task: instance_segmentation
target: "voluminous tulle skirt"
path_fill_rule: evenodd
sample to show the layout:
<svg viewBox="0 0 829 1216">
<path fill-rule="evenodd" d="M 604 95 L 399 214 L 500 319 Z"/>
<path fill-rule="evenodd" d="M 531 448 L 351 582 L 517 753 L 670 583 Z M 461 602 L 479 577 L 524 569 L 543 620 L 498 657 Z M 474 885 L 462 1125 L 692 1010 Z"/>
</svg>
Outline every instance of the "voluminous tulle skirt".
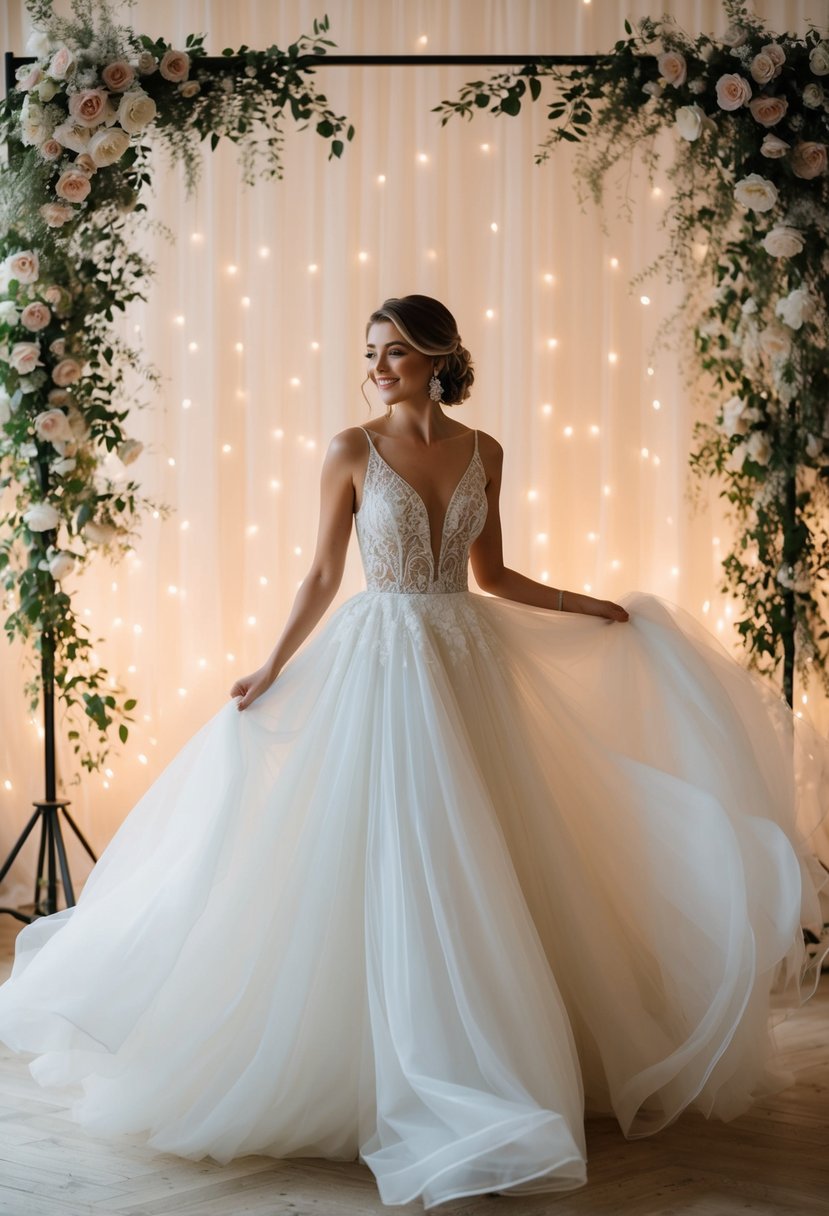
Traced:
<svg viewBox="0 0 829 1216">
<path fill-rule="evenodd" d="M 628 623 L 545 611 L 469 592 L 423 595 L 363 592 L 348 600 L 257 701 L 242 713 L 228 700 L 184 746 L 132 810 L 92 872 L 77 904 L 20 931 L 12 977 L 0 990 L 0 1040 L 35 1057 L 28 1066 L 41 1085 L 72 1087 L 72 1117 L 97 1135 L 141 1132 L 157 1150 L 223 1162 L 249 1153 L 365 1160 L 386 1203 L 438 1202 L 484 1191 L 569 1189 L 585 1182 L 584 1114 L 613 1112 L 626 1136 L 654 1133 L 689 1107 L 727 1120 L 792 1079 L 776 1070 L 769 1011 L 798 1004 L 815 986 L 799 926 L 820 927 L 817 890 L 824 879 L 806 839 L 825 811 L 829 792 L 829 745 L 686 613 L 650 594 L 625 595 Z"/>
</svg>

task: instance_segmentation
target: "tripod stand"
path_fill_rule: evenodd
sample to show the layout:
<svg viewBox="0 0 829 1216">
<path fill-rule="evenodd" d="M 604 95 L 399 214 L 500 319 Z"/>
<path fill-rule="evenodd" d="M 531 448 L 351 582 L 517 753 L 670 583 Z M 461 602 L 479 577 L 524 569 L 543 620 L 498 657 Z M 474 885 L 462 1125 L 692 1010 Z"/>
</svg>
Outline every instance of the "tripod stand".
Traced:
<svg viewBox="0 0 829 1216">
<path fill-rule="evenodd" d="M 26 923 L 57 911 L 57 868 L 59 864 L 66 907 L 76 903 L 61 826 L 60 815 L 61 811 L 93 862 L 97 859 L 92 849 L 67 810 L 70 801 L 56 799 L 54 708 L 54 641 L 51 631 L 45 630 L 41 636 L 41 673 L 43 697 L 45 781 L 46 799 L 33 802 L 36 809 L 0 869 L 0 883 L 12 865 L 30 834 L 39 821 L 41 829 L 36 879 L 31 915 L 21 908 L 0 907 L 0 913 L 7 913 Z"/>
</svg>

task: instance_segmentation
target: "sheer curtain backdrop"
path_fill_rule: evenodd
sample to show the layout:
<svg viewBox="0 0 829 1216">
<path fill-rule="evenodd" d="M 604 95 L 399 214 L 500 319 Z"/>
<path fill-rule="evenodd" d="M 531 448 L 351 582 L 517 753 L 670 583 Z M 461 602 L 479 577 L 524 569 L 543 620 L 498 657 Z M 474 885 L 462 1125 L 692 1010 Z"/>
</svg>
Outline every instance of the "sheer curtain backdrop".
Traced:
<svg viewBox="0 0 829 1216">
<path fill-rule="evenodd" d="M 101 558 L 67 588 L 98 646 L 99 661 L 139 699 L 128 743 L 112 754 L 107 769 L 68 789 L 72 811 L 98 850 L 184 742 L 224 702 L 235 679 L 260 665 L 273 647 L 314 550 L 320 466 L 331 434 L 372 417 L 362 395 L 365 319 L 386 298 L 420 291 L 446 302 L 475 361 L 476 384 L 456 417 L 496 435 L 506 448 L 502 509 L 507 562 L 537 579 L 610 599 L 639 588 L 683 605 L 738 655 L 737 608 L 716 590 L 731 533 L 716 486 L 704 487 L 697 510 L 688 502 L 688 455 L 694 418 L 672 351 L 647 354 L 659 321 L 679 300 L 680 285 L 654 280 L 631 293 L 627 281 L 657 256 L 668 184 L 661 171 L 652 190 L 639 166 L 633 180 L 634 220 L 621 218 L 609 183 L 606 236 L 595 207 L 580 211 L 571 178 L 579 147 L 561 146 L 542 167 L 533 162 L 547 129 L 544 104 L 527 105 L 517 118 L 454 118 L 443 128 L 431 108 L 489 69 L 453 67 L 321 67 L 315 80 L 337 114 L 346 114 L 357 130 L 340 160 L 327 160 L 327 142 L 286 125 L 284 179 L 243 189 L 232 145 L 206 153 L 199 194 L 186 197 L 183 173 L 158 152 L 150 211 L 177 234 L 174 246 L 140 219 L 134 237 L 158 266 L 147 304 L 133 307 L 123 331 L 164 374 L 160 393 L 136 377 L 128 430 L 146 449 L 129 471 L 148 495 L 175 508 L 167 521 L 147 517 L 134 553 L 118 567 Z M 287 46 L 328 12 L 336 53 L 589 53 L 610 50 L 628 19 L 670 12 L 687 31 L 722 32 L 726 22 L 716 0 L 560 0 L 280 0 L 141 0 L 122 14 L 135 28 L 183 47 L 186 33 L 205 31 L 207 48 Z M 4 857 L 43 791 L 41 711 L 28 714 L 22 649 L 4 642 L 0 652 L 0 858 Z M 755 7 L 777 32 L 826 21 L 826 6 L 816 0 L 770 0 Z M 6 0 L 0 11 L 1 47 L 24 55 L 29 28 L 23 0 Z M 4 903 L 29 899 L 36 851 L 31 843 L 1 889 Z M 818 689 L 797 688 L 798 707 L 826 731 L 829 709 Z M 355 540 L 335 607 L 363 586 Z M 68 779 L 73 757 L 57 715 L 59 771 Z M 72 837 L 69 857 L 79 884 L 89 867 Z M 383 409 L 367 384 L 374 417 Z M 662 138 L 667 167 L 673 135 Z"/>
</svg>

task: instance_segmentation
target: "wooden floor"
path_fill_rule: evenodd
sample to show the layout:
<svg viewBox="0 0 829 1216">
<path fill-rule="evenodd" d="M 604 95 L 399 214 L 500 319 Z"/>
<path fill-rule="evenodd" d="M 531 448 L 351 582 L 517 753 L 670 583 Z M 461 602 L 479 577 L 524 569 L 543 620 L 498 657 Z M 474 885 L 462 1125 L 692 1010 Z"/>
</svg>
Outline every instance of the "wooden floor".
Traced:
<svg viewBox="0 0 829 1216">
<path fill-rule="evenodd" d="M 776 1032 L 798 1083 L 729 1125 L 688 1114 L 656 1137 L 626 1142 L 614 1120 L 587 1121 L 589 1183 L 584 1188 L 558 1196 L 474 1198 L 439 1206 L 440 1213 L 488 1216 L 754 1216 L 829 1216 L 829 975 L 824 975 L 819 993 Z M 137 1138 L 124 1137 L 120 1143 L 95 1140 L 70 1121 L 65 1106 L 35 1083 L 23 1058 L 0 1045 L 0 1216 L 155 1216 L 174 1213 L 190 1216 L 364 1216 L 380 1212 L 423 1213 L 420 1202 L 393 1210 L 381 1204 L 372 1175 L 366 1166 L 312 1160 L 279 1162 L 259 1155 L 238 1159 L 225 1166 L 151 1154 Z M 8 974 L 18 922 L 0 915 L 0 981 Z"/>
</svg>

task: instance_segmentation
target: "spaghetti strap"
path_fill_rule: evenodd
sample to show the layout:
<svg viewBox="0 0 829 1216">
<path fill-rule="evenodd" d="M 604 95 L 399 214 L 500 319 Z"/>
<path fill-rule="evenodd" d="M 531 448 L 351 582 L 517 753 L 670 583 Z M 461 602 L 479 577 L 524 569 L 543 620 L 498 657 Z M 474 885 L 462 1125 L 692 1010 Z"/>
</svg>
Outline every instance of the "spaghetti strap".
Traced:
<svg viewBox="0 0 829 1216">
<path fill-rule="evenodd" d="M 474 449 L 473 456 L 478 453 L 478 432 L 476 428 L 474 431 Z"/>
<path fill-rule="evenodd" d="M 369 432 L 362 424 L 358 424 L 363 431 L 366 435 L 370 451 L 374 446 L 374 445 Z"/>
</svg>

